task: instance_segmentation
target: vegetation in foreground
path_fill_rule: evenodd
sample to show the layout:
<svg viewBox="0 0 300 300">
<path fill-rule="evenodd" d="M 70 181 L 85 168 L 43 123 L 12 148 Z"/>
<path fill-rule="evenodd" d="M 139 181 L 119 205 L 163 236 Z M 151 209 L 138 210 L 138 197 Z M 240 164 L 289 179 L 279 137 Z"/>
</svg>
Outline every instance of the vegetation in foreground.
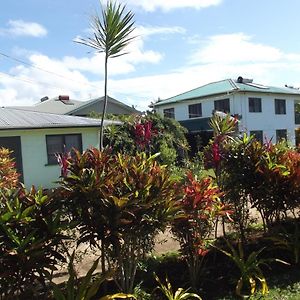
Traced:
<svg viewBox="0 0 300 300">
<path fill-rule="evenodd" d="M 130 149 L 117 154 L 108 148 L 103 151 L 91 148 L 82 154 L 76 151 L 60 155 L 62 174 L 59 188 L 53 191 L 47 191 L 32 189 L 28 191 L 19 183 L 7 150 L 2 149 L 0 157 L 1 170 L 0 177 L 0 264 L 0 293 L 2 299 L 33 299 L 37 298 L 76 299 L 77 295 L 82 299 L 117 299 L 126 297 L 140 299 L 187 299 L 200 296 L 204 299 L 218 299 L 231 297 L 277 297 L 293 299 L 300 277 L 298 270 L 300 247 L 300 238 L 297 212 L 300 198 L 300 153 L 283 142 L 275 145 L 269 143 L 261 144 L 252 137 L 235 135 L 236 121 L 229 117 L 221 119 L 215 115 L 211 125 L 216 134 L 197 161 L 197 172 L 187 171 L 188 166 L 195 166 L 195 162 L 186 165 L 179 176 L 174 176 L 158 154 L 151 155 L 156 136 L 155 127 L 147 125 L 147 130 L 136 130 Z M 99 256 L 100 274 L 91 276 L 95 264 L 84 278 L 76 279 L 73 256 L 68 246 L 71 239 L 78 244 L 86 243 Z M 168 225 L 181 247 L 175 260 L 151 261 L 149 257 L 153 249 L 156 234 L 164 231 Z M 65 285 L 58 287 L 52 282 L 59 262 L 68 263 L 70 278 Z M 249 208 L 259 211 L 262 222 L 259 233 L 253 231 L 255 221 L 250 213 Z M 216 228 L 223 224 L 223 239 L 219 238 Z M 110 279 L 99 285 L 108 272 Z M 75 235 L 67 234 L 73 230 Z M 154 271 L 157 277 L 155 282 Z"/>
</svg>

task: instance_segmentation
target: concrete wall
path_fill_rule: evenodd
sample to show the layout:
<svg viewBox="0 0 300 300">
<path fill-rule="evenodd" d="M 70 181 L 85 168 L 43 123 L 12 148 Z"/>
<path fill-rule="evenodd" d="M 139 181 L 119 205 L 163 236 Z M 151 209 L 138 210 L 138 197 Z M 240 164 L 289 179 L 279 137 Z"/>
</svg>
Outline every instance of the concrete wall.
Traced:
<svg viewBox="0 0 300 300">
<path fill-rule="evenodd" d="M 60 172 L 60 167 L 57 165 L 48 165 L 46 142 L 46 135 L 57 134 L 71 134 L 82 133 L 82 148 L 84 150 L 92 146 L 99 147 L 99 141 L 98 128 L 71 128 L 67 129 L 44 129 L 22 130 L 14 130 L 0 131 L 0 137 L 9 136 L 21 136 L 21 141 L 24 182 L 25 185 L 28 189 L 32 184 L 38 187 L 49 188 L 56 186 L 55 181 L 59 180 Z"/>
</svg>

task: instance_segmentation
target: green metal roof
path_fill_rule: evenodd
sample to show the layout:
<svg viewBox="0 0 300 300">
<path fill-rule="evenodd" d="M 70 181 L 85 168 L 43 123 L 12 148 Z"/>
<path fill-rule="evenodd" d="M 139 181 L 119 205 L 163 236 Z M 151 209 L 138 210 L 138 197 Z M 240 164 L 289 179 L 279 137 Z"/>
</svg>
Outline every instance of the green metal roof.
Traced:
<svg viewBox="0 0 300 300">
<path fill-rule="evenodd" d="M 194 89 L 164 100 L 162 100 L 154 104 L 154 106 L 159 106 L 192 99 L 206 97 L 221 94 L 225 94 L 233 92 L 237 93 L 240 92 L 250 92 L 267 93 L 280 94 L 291 95 L 295 94 L 300 96 L 300 92 L 298 89 L 286 87 L 279 87 L 265 86 L 260 84 L 252 83 L 238 83 L 231 79 L 223 80 L 207 84 Z"/>
</svg>

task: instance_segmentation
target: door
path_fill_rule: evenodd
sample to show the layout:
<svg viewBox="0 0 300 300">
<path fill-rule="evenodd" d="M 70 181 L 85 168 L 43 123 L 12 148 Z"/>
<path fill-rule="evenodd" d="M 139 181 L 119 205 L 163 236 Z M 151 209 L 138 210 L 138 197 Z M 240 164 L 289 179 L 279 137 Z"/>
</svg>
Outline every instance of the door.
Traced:
<svg viewBox="0 0 300 300">
<path fill-rule="evenodd" d="M 20 136 L 14 136 L 12 137 L 0 137 L 0 147 L 2 147 L 10 149 L 12 151 L 11 157 L 13 157 L 15 161 L 16 165 L 17 172 L 20 174 L 19 180 L 22 182 L 23 182 L 23 167 L 22 160 L 21 141 Z"/>
</svg>

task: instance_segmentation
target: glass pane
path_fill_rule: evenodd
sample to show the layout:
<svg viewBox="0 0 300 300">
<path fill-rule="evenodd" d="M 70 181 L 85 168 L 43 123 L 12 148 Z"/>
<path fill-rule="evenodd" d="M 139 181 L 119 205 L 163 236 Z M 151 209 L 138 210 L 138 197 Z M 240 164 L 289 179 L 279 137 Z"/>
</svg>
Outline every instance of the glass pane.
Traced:
<svg viewBox="0 0 300 300">
<path fill-rule="evenodd" d="M 63 151 L 63 136 L 55 135 L 51 136 L 48 136 L 46 137 L 47 145 L 48 163 L 51 164 L 58 162 L 55 155 L 58 153 L 62 153 Z"/>
<path fill-rule="evenodd" d="M 80 152 L 82 151 L 81 142 L 81 135 L 77 134 L 73 134 L 75 135 L 66 135 L 65 138 L 65 151 L 69 151 L 73 149 L 71 148 L 74 148 L 80 151 Z"/>
</svg>

